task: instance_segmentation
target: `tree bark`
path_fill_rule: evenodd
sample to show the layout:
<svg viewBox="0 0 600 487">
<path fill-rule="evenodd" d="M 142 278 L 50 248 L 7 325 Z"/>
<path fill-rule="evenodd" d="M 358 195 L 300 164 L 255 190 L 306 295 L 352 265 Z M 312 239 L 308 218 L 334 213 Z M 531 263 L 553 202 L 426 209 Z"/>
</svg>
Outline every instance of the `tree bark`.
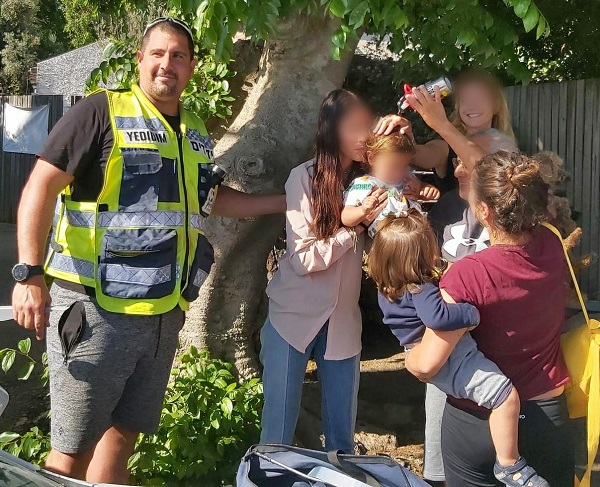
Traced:
<svg viewBox="0 0 600 487">
<path fill-rule="evenodd" d="M 227 184 L 245 192 L 270 194 L 283 193 L 285 181 L 292 168 L 310 158 L 320 103 L 329 90 L 341 87 L 356 44 L 350 45 L 339 61 L 334 61 L 330 55 L 331 36 L 339 25 L 334 21 L 313 15 L 296 17 L 281 22 L 277 36 L 264 45 L 257 78 L 241 111 L 215 148 L 216 162 L 228 172 Z M 241 221 L 213 217 L 208 219 L 208 235 L 215 248 L 216 262 L 209 278 L 202 288 L 199 299 L 192 305 L 181 337 L 183 346 L 207 347 L 213 355 L 233 363 L 243 378 L 258 374 L 257 346 L 258 332 L 266 315 L 266 264 L 269 251 L 285 226 L 283 214 Z"/>
</svg>

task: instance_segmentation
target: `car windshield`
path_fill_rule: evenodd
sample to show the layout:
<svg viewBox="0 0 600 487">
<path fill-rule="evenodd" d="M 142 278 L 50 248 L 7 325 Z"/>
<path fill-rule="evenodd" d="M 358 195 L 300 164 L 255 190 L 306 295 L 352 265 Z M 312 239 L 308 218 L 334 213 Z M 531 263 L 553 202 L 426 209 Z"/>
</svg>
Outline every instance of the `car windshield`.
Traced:
<svg viewBox="0 0 600 487">
<path fill-rule="evenodd" d="M 46 478 L 35 470 L 34 466 L 23 461 L 5 452 L 0 451 L 0 485 L 8 487 L 29 487 L 33 486 L 40 487 L 58 487 L 61 485 Z"/>
</svg>

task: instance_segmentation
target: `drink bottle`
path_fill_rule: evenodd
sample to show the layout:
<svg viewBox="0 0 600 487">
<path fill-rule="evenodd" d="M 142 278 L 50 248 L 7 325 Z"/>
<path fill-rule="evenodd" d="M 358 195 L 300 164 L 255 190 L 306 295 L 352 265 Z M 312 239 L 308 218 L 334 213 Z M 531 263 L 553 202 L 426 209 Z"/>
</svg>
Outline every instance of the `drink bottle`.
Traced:
<svg viewBox="0 0 600 487">
<path fill-rule="evenodd" d="M 441 77 L 435 80 L 426 82 L 423 86 L 426 88 L 427 92 L 433 96 L 435 93 L 435 86 L 439 87 L 442 98 L 449 96 L 452 92 L 452 85 L 447 77 Z M 398 113 L 404 112 L 407 109 L 411 107 L 406 99 L 406 95 L 412 94 L 413 90 L 411 86 L 407 84 L 404 84 L 404 95 L 399 99 L 398 104 Z"/>
</svg>

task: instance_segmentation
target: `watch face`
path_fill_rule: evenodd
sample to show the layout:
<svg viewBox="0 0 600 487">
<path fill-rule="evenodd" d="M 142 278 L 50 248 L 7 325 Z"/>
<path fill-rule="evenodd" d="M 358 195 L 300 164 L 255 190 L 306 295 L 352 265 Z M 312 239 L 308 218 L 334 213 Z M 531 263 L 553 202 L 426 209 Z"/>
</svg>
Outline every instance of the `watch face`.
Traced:
<svg viewBox="0 0 600 487">
<path fill-rule="evenodd" d="M 18 264 L 13 267 L 12 273 L 14 278 L 18 283 L 27 279 L 29 275 L 29 269 L 27 265 L 23 264 Z"/>
</svg>

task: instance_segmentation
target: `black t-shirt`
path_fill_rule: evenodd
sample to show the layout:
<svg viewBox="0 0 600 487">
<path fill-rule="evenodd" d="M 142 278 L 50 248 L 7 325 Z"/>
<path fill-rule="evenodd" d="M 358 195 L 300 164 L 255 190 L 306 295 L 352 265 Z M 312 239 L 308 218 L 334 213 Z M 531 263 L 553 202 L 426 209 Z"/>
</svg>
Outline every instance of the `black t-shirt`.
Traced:
<svg viewBox="0 0 600 487">
<path fill-rule="evenodd" d="M 460 197 L 458 188 L 445 194 L 434 206 L 428 214 L 431 223 L 437 235 L 443 257 L 450 262 L 454 262 L 466 256 L 485 249 L 489 246 L 489 233 L 479 222 L 469 208 L 467 202 Z"/>
<path fill-rule="evenodd" d="M 453 149 L 449 147 L 448 157 L 446 163 L 446 176 L 442 178 L 438 176 L 434 169 L 434 180 L 433 184 L 438 188 L 443 195 L 457 188 L 458 188 L 458 181 L 454 173 L 454 160 L 457 156 Z"/>
<path fill-rule="evenodd" d="M 96 201 L 103 186 L 104 170 L 114 144 L 114 140 L 109 111 L 108 98 L 105 92 L 101 92 L 81 100 L 72 107 L 57 123 L 49 134 L 41 151 L 38 155 L 56 167 L 74 176 L 71 191 L 73 201 Z M 180 132 L 180 116 L 162 115 L 176 132 Z"/>
</svg>

